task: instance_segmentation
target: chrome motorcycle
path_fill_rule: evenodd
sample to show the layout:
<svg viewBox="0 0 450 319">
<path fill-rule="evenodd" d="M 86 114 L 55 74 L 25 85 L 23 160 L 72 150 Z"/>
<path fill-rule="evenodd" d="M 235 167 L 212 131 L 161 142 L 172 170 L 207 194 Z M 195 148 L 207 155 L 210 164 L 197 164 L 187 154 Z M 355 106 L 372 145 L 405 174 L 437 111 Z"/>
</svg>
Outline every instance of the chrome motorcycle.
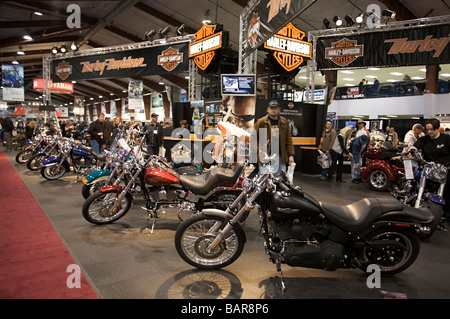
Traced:
<svg viewBox="0 0 450 319">
<path fill-rule="evenodd" d="M 237 199 L 226 210 L 212 209 L 205 209 L 182 222 L 176 231 L 175 240 L 175 247 L 182 259 L 191 265 L 201 269 L 219 269 L 229 265 L 238 259 L 244 248 L 246 237 L 241 221 L 242 216 L 257 205 L 260 218 L 261 235 L 264 239 L 265 248 L 270 260 L 275 263 L 281 278 L 282 293 L 286 289 L 280 264 L 286 264 L 290 266 L 334 270 L 341 268 L 359 268 L 365 271 L 370 264 L 378 264 L 382 275 L 392 275 L 403 271 L 413 264 L 419 254 L 420 246 L 419 233 L 428 231 L 434 218 L 427 209 L 409 207 L 394 199 L 365 198 L 345 206 L 319 202 L 300 188 L 288 182 L 284 173 L 274 177 L 270 165 L 265 174 L 260 174 L 251 179 L 246 178 L 243 184 L 243 190 Z M 235 215 L 231 213 L 243 199 L 246 202 Z"/>
</svg>

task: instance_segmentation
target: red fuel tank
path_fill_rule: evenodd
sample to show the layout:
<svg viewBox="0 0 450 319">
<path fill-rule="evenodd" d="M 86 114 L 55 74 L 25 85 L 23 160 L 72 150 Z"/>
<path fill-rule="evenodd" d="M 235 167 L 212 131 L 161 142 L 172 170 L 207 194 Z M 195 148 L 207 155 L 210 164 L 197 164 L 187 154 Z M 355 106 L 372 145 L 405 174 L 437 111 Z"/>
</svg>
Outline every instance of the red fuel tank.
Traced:
<svg viewBox="0 0 450 319">
<path fill-rule="evenodd" d="M 163 170 L 159 168 L 155 168 L 147 167 L 145 170 L 144 175 L 144 179 L 146 184 L 158 186 L 175 184 L 179 183 L 179 180 L 175 171 L 173 172 L 176 174 L 171 174 L 170 172 Z"/>
</svg>

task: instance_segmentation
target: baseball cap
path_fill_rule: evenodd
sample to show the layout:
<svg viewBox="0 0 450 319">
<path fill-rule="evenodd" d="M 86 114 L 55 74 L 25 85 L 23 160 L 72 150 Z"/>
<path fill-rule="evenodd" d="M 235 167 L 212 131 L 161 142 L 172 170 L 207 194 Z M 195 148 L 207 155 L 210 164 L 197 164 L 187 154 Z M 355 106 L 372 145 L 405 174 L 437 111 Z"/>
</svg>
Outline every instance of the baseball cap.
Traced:
<svg viewBox="0 0 450 319">
<path fill-rule="evenodd" d="M 157 113 L 153 113 L 152 112 L 151 117 L 158 117 L 159 115 Z"/>
<path fill-rule="evenodd" d="M 268 105 L 268 107 L 280 107 L 279 102 L 276 100 L 271 100 Z"/>
</svg>

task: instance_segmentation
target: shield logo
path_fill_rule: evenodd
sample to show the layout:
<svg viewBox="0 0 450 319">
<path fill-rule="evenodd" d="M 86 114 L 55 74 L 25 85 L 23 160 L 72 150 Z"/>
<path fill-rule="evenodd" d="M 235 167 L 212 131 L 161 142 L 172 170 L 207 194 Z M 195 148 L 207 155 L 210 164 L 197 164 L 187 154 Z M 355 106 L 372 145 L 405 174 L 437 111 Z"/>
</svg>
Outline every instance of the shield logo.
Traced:
<svg viewBox="0 0 450 319">
<path fill-rule="evenodd" d="M 344 38 L 336 42 L 333 42 L 331 47 L 325 49 L 325 58 L 329 59 L 339 66 L 346 66 L 350 64 L 354 61 L 359 57 L 363 56 L 364 50 L 364 45 L 357 45 L 357 40 L 351 40 Z"/>
<path fill-rule="evenodd" d="M 72 67 L 68 62 L 64 61 L 63 61 L 59 63 L 55 69 L 55 74 L 58 75 L 61 80 L 66 80 L 72 72 Z"/>
<path fill-rule="evenodd" d="M 165 69 L 165 70 L 170 72 L 174 70 L 179 64 L 183 62 L 183 55 L 178 49 L 174 49 L 171 47 L 161 52 L 161 55 L 158 56 L 158 65 L 159 65 Z"/>
</svg>

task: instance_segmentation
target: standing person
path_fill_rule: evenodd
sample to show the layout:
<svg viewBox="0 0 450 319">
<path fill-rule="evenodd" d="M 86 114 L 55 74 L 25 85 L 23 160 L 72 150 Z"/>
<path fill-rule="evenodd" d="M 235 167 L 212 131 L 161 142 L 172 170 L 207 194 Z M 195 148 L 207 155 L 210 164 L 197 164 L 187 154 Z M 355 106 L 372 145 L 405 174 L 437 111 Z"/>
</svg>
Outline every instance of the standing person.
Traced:
<svg viewBox="0 0 450 319">
<path fill-rule="evenodd" d="M 105 127 L 104 134 L 105 144 L 110 145 L 112 141 L 111 138 L 113 130 L 113 124 L 110 119 L 109 117 L 107 118 L 105 118 Z"/>
<path fill-rule="evenodd" d="M 120 116 L 116 116 L 113 121 L 113 129 L 111 139 L 111 143 L 114 140 L 119 131 L 123 129 L 123 125 L 122 120 Z"/>
<path fill-rule="evenodd" d="M 363 160 L 364 154 L 371 139 L 366 135 L 362 135 L 357 137 L 351 142 L 349 151 L 352 155 L 351 156 L 351 165 L 352 183 L 357 183 L 358 185 L 361 181 L 360 176 L 361 178 L 361 172 L 360 172 Z"/>
<path fill-rule="evenodd" d="M 350 138 L 352 132 L 353 126 L 347 126 L 340 130 L 338 135 L 336 137 L 331 149 L 331 154 L 332 162 L 330 168 L 328 172 L 327 181 L 332 181 L 334 172 L 336 169 L 336 182 L 346 182 L 342 180 L 344 155 L 349 155 L 350 157 L 354 156 L 347 150 L 347 143 Z"/>
<path fill-rule="evenodd" d="M 365 85 L 366 84 L 366 80 L 364 79 L 363 78 L 359 84 L 359 86 Z"/>
<path fill-rule="evenodd" d="M 423 134 L 425 130 L 423 126 L 421 124 L 417 123 L 413 125 L 411 130 L 407 132 L 404 138 L 404 143 L 409 147 L 413 146 L 418 139 L 419 138 L 424 135 L 425 134 Z"/>
<path fill-rule="evenodd" d="M 12 146 L 13 144 L 12 140 L 13 136 L 13 132 L 15 129 L 14 124 L 12 120 L 8 115 L 9 114 L 4 114 L 3 117 L 2 127 L 3 129 L 3 139 L 5 142 L 5 151 L 8 152 L 12 150 Z"/>
<path fill-rule="evenodd" d="M 450 135 L 439 133 L 440 122 L 438 119 L 432 118 L 425 123 L 426 135 L 422 137 L 420 137 L 414 145 L 414 148 L 421 149 L 425 160 L 427 161 L 439 163 L 448 166 L 450 162 Z M 444 210 L 444 217 L 448 220 L 450 220 L 450 174 L 447 172 L 447 178 L 443 196 L 445 201 Z"/>
<path fill-rule="evenodd" d="M 152 115 L 151 113 L 151 123 L 147 124 L 144 130 L 146 134 L 147 149 L 149 154 L 152 155 L 158 155 L 159 153 L 159 148 L 164 145 L 163 144 L 162 133 L 162 128 L 160 124 L 158 122 L 158 115 L 157 113 L 153 113 Z"/>
<path fill-rule="evenodd" d="M 364 120 L 360 119 L 357 122 L 357 131 L 355 137 L 360 137 L 358 136 L 365 135 L 370 136 L 370 132 L 366 129 L 366 122 Z"/>
<path fill-rule="evenodd" d="M 319 149 L 327 156 L 327 160 L 329 164 L 331 164 L 332 158 L 330 152 L 337 135 L 337 133 L 332 127 L 332 122 L 329 120 L 327 120 L 322 135 L 322 140 L 320 146 L 319 144 Z M 327 175 L 330 168 L 330 165 L 328 165 L 328 168 L 322 168 L 322 175 L 319 180 L 325 180 L 327 179 Z"/>
<path fill-rule="evenodd" d="M 396 133 L 394 127 L 391 126 L 389 129 L 390 130 L 387 136 L 387 138 L 386 140 L 391 142 L 391 143 L 394 147 L 398 147 L 398 143 L 399 141 L 397 131 Z"/>
<path fill-rule="evenodd" d="M 286 164 L 294 163 L 294 157 L 295 153 L 292 140 L 292 136 L 288 120 L 280 115 L 281 109 L 278 101 L 274 100 L 269 102 L 267 109 L 267 115 L 257 120 L 254 127 L 258 136 L 258 144 L 261 144 L 259 148 L 263 150 L 266 148 L 260 143 L 264 143 L 268 142 L 267 147 L 267 154 L 277 154 L 278 171 L 279 173 L 282 169 L 286 171 Z M 260 132 L 260 129 L 264 129 L 267 137 L 267 141 L 261 140 Z M 276 145 L 278 141 L 278 149 L 271 149 L 272 144 Z M 261 164 L 259 167 L 260 172 L 263 172 L 263 168 Z M 260 163 L 262 159 L 261 154 L 259 154 Z"/>
<path fill-rule="evenodd" d="M 89 125 L 90 142 L 92 149 L 92 151 L 100 153 L 105 145 L 106 144 L 106 140 L 104 139 L 105 123 L 105 115 L 104 113 L 100 113 L 97 120 L 91 123 L 90 127 Z"/>
</svg>

